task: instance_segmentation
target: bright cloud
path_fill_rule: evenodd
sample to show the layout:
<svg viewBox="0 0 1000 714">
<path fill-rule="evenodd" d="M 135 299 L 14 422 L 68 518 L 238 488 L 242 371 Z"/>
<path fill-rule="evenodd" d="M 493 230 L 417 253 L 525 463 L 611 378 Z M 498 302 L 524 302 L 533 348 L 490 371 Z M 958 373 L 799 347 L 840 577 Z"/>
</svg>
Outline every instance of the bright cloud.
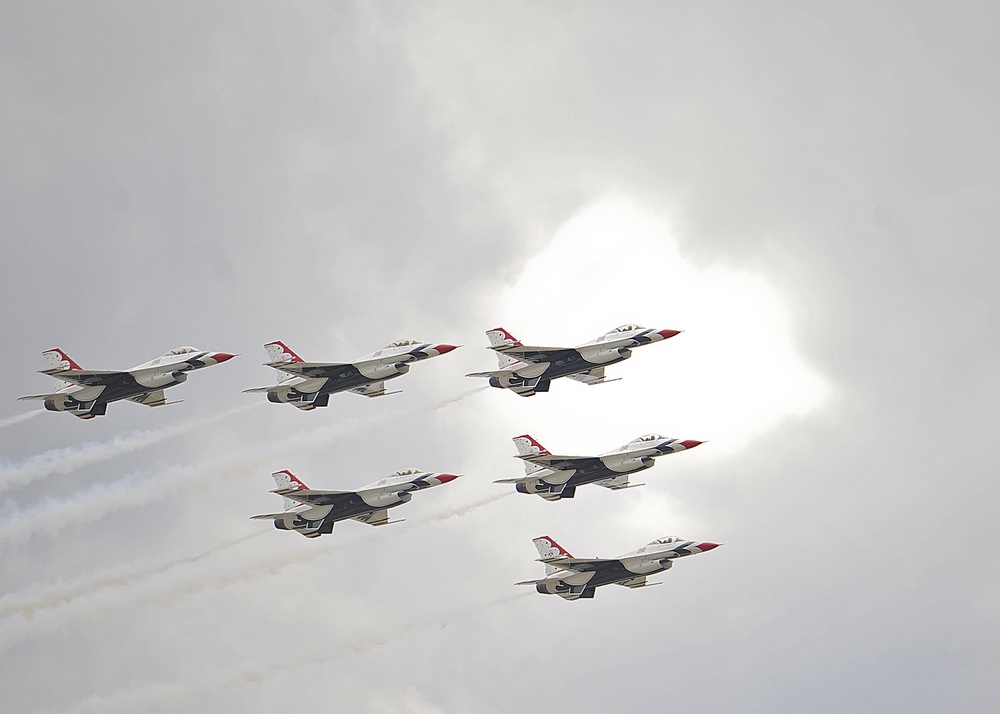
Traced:
<svg viewBox="0 0 1000 714">
<path fill-rule="evenodd" d="M 797 352 L 787 308 L 765 277 L 727 265 L 700 267 L 685 258 L 667 217 L 628 200 L 611 199 L 592 204 L 564 224 L 544 251 L 529 260 L 521 276 L 501 294 L 492 296 L 498 320 L 526 344 L 549 346 L 575 345 L 625 322 L 686 331 L 671 340 L 635 350 L 632 360 L 609 368 L 608 378 L 622 377 L 622 382 L 588 387 L 564 379 L 554 383 L 549 394 L 526 399 L 530 407 L 511 397 L 506 407 L 512 414 L 530 414 L 548 438 L 568 441 L 545 445 L 562 450 L 583 447 L 581 432 L 596 439 L 600 434 L 608 449 L 644 432 L 657 431 L 670 436 L 714 441 L 710 451 L 720 456 L 741 449 L 749 440 L 774 428 L 780 420 L 823 406 L 831 387 Z"/>
</svg>

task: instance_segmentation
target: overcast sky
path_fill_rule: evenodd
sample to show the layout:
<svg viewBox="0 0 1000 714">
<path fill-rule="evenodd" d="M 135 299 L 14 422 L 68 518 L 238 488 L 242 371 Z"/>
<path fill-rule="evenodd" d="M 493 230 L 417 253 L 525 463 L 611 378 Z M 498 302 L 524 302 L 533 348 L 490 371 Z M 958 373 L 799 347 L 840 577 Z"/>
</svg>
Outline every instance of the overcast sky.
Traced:
<svg viewBox="0 0 1000 714">
<path fill-rule="evenodd" d="M 679 712 L 994 712 L 999 698 L 1000 576 L 997 566 L 998 295 L 998 6 L 994 3 L 589 2 L 170 3 L 5 2 L 0 13 L 0 291 L 6 347 L 0 351 L 0 684 L 6 712 L 199 712 L 309 709 L 387 713 L 640 710 L 668 707 Z M 157 409 L 116 402 L 105 417 L 85 422 L 15 398 L 51 389 L 40 351 L 59 346 L 87 369 L 126 369 L 182 344 L 241 354 L 168 393 L 184 403 Z M 608 370 L 623 381 L 590 388 L 564 379 L 531 400 L 484 387 L 464 373 L 494 368 L 484 331 L 501 324 L 526 343 L 576 345 L 627 321 L 685 332 Z M 348 361 L 402 337 L 465 345 L 391 383 L 404 393 L 378 400 L 335 394 L 328 408 L 306 413 L 240 391 L 274 382 L 261 344 L 280 338 L 309 361 Z M 351 489 L 410 466 L 467 475 L 392 512 L 406 523 L 377 529 L 350 521 L 314 541 L 248 518 L 277 509 L 270 472 L 288 467 L 314 489 Z M 527 431 L 556 453 L 598 454 L 647 432 L 709 441 L 697 450 L 661 459 L 633 491 L 582 488 L 576 499 L 549 503 L 491 482 L 522 475 L 510 438 Z M 567 602 L 512 585 L 542 575 L 530 538 L 548 533 L 576 556 L 616 556 L 666 534 L 727 544 L 679 563 L 648 590 L 603 587 L 592 601 Z"/>
</svg>

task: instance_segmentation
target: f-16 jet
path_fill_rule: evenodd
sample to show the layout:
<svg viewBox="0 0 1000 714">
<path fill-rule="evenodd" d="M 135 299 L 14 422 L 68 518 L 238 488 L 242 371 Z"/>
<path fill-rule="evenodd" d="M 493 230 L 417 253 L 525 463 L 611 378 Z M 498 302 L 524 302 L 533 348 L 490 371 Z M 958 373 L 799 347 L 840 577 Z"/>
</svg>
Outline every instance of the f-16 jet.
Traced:
<svg viewBox="0 0 1000 714">
<path fill-rule="evenodd" d="M 418 469 L 404 469 L 355 491 L 311 490 L 287 469 L 272 474 L 278 487 L 271 492 L 283 496 L 284 512 L 252 516 L 253 519 L 273 519 L 275 529 L 295 531 L 310 538 L 332 533 L 336 521 L 351 519 L 374 526 L 379 526 L 400 522 L 388 520 L 388 509 L 411 501 L 413 492 L 447 483 L 459 477 L 455 474 L 426 472 Z"/>
<path fill-rule="evenodd" d="M 236 355 L 223 352 L 206 352 L 190 346 L 183 346 L 174 349 L 155 359 L 124 371 L 85 370 L 60 349 L 53 349 L 42 353 L 50 366 L 40 373 L 52 376 L 61 382 L 60 388 L 54 393 L 20 397 L 21 400 L 42 400 L 47 410 L 68 412 L 85 420 L 105 415 L 108 403 L 116 401 L 127 400 L 148 406 L 161 406 L 178 402 L 166 402 L 164 389 L 187 381 L 189 372 L 224 362 Z"/>
<path fill-rule="evenodd" d="M 270 361 L 264 364 L 280 372 L 279 381 L 275 386 L 246 389 L 246 393 L 266 393 L 269 401 L 276 403 L 289 403 L 304 411 L 328 406 L 330 394 L 345 391 L 369 397 L 377 397 L 397 393 L 385 391 L 385 381 L 406 374 L 412 363 L 447 353 L 458 347 L 454 345 L 425 343 L 404 339 L 393 342 L 381 349 L 348 363 L 305 362 L 281 341 L 270 342 L 264 346 Z"/>
<path fill-rule="evenodd" d="M 567 600 L 574 600 L 594 597 L 596 588 L 604 585 L 615 584 L 630 588 L 638 588 L 662 584 L 647 582 L 647 577 L 668 570 L 677 558 L 709 551 L 721 544 L 694 541 L 672 536 L 657 539 L 634 551 L 613 559 L 595 559 L 574 558 L 548 535 L 533 539 L 539 554 L 539 561 L 545 564 L 546 578 L 521 582 L 516 585 L 535 585 L 537 592 L 544 594 L 556 594 Z"/>
<path fill-rule="evenodd" d="M 677 330 L 654 330 L 626 323 L 592 340 L 573 348 L 525 346 L 502 327 L 487 331 L 491 349 L 498 353 L 499 369 L 493 371 L 472 373 L 465 376 L 488 378 L 490 386 L 509 390 L 526 397 L 548 391 L 551 381 L 560 377 L 567 377 L 588 385 L 600 384 L 615 381 L 605 379 L 605 367 L 629 359 L 632 348 L 664 340 L 679 334 Z"/>
<path fill-rule="evenodd" d="M 594 484 L 613 490 L 618 490 L 645 485 L 629 483 L 630 475 L 653 466 L 656 457 L 694 448 L 704 442 L 667 438 L 655 433 L 641 436 L 614 450 L 595 456 L 569 456 L 553 455 L 531 436 L 526 434 L 513 439 L 518 451 L 517 457 L 524 461 L 526 477 L 499 480 L 494 483 L 513 483 L 519 493 L 536 494 L 549 501 L 575 497 L 576 487 L 587 484 Z"/>
</svg>

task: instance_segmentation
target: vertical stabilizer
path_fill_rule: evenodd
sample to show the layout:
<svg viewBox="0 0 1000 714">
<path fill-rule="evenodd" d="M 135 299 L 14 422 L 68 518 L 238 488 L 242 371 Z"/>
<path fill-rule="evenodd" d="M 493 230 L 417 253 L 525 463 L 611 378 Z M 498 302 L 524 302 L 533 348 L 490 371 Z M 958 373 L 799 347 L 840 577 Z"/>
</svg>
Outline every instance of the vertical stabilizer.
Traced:
<svg viewBox="0 0 1000 714">
<path fill-rule="evenodd" d="M 59 348 L 55 348 L 41 353 L 46 358 L 47 366 L 46 371 L 80 370 L 82 368 L 63 351 Z"/>
<path fill-rule="evenodd" d="M 266 351 L 269 359 L 269 363 L 294 363 L 303 361 L 300 357 L 289 348 L 281 340 L 263 345 Z"/>
<path fill-rule="evenodd" d="M 531 436 L 527 434 L 512 438 L 520 456 L 533 455 L 539 454 L 544 455 L 550 455 L 550 452 Z M 525 472 L 527 476 L 543 469 L 545 467 L 524 460 Z"/>
<path fill-rule="evenodd" d="M 485 332 L 490 342 L 491 348 L 497 348 L 521 346 L 523 344 L 501 326 Z M 516 364 L 519 360 L 502 352 L 497 352 L 499 368 L 504 369 L 511 365 Z"/>
<path fill-rule="evenodd" d="M 281 341 L 275 341 L 264 345 L 266 351 L 268 356 L 268 364 L 272 366 L 287 364 L 304 362 L 297 354 Z M 279 369 L 275 369 L 278 372 L 277 381 L 280 386 L 284 382 L 295 378 L 295 376 L 287 373 Z"/>
<path fill-rule="evenodd" d="M 549 536 L 541 536 L 533 540 L 541 559 L 561 557 L 572 558 L 570 554 Z M 556 565 L 545 563 L 545 571 L 546 577 L 562 569 Z"/>
<path fill-rule="evenodd" d="M 58 348 L 54 348 L 41 353 L 46 360 L 47 367 L 43 371 L 47 373 L 70 370 L 81 370 L 82 368 L 62 350 Z M 74 383 L 56 378 L 60 384 L 60 388 L 64 388 L 72 385 Z"/>
<path fill-rule="evenodd" d="M 288 470 L 276 471 L 272 475 L 279 491 L 285 491 L 290 490 L 294 491 L 301 490 L 308 490 L 307 486 Z M 303 504 L 283 496 L 284 510 L 288 510 Z"/>
<path fill-rule="evenodd" d="M 490 342 L 492 348 L 501 347 L 505 347 L 523 346 L 521 342 L 512 335 L 504 328 L 500 327 L 487 331 L 486 334 Z"/>
</svg>

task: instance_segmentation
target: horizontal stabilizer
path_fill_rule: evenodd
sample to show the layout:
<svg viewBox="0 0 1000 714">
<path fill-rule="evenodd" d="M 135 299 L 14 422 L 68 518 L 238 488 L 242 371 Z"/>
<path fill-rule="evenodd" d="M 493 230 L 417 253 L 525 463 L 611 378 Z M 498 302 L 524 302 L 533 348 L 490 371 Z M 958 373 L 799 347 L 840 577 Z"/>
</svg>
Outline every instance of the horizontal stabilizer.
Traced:
<svg viewBox="0 0 1000 714">
<path fill-rule="evenodd" d="M 272 520 L 277 518 L 281 518 L 288 514 L 285 512 L 283 513 L 263 514 L 259 515 L 255 515 L 251 517 L 251 519 L 268 520 Z"/>
<path fill-rule="evenodd" d="M 499 484 L 513 484 L 530 482 L 539 480 L 537 476 L 526 476 L 528 477 L 506 479 L 496 480 L 492 483 Z"/>
<path fill-rule="evenodd" d="M 29 395 L 20 397 L 17 399 L 18 401 L 31 400 L 43 400 L 56 397 L 61 395 L 55 394 L 41 394 L 37 395 Z"/>
<path fill-rule="evenodd" d="M 265 393 L 275 388 L 273 385 L 268 387 L 264 387 L 252 388 L 243 390 L 243 393 Z"/>
<path fill-rule="evenodd" d="M 493 370 L 495 371 L 479 372 L 466 374 L 465 376 L 470 377 L 488 378 L 496 376 L 498 377 L 510 373 L 510 370 Z"/>
<path fill-rule="evenodd" d="M 554 580 L 550 578 L 543 578 L 541 579 L 531 580 L 527 581 L 523 581 L 515 583 L 515 585 L 535 585 L 539 584 L 550 583 Z"/>
</svg>

